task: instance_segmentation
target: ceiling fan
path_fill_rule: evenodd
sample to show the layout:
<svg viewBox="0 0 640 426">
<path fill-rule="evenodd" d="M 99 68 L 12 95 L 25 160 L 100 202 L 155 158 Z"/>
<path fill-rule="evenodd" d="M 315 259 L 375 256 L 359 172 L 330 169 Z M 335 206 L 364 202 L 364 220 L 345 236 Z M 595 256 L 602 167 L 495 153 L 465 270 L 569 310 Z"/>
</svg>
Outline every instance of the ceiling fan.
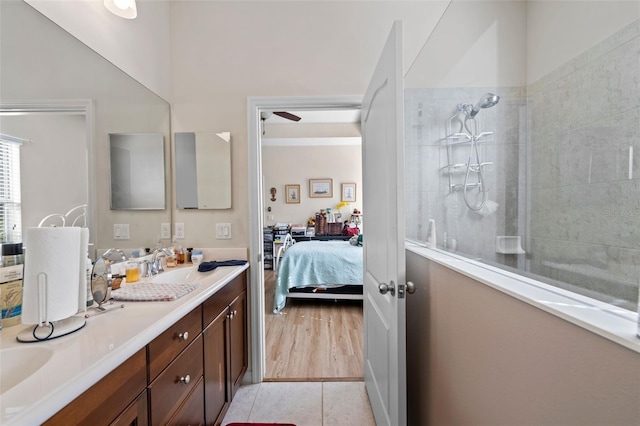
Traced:
<svg viewBox="0 0 640 426">
<path fill-rule="evenodd" d="M 301 117 L 288 112 L 282 111 L 275 111 L 273 112 L 261 112 L 261 116 L 262 132 L 263 136 L 265 133 L 265 121 L 273 115 L 276 115 L 285 119 L 296 122 L 300 121 Z"/>
<path fill-rule="evenodd" d="M 263 121 L 271 117 L 272 114 L 283 118 L 289 120 L 297 122 L 301 120 L 301 117 L 298 116 L 288 112 L 282 111 L 275 111 L 273 112 L 262 112 L 261 114 L 261 118 Z"/>
</svg>

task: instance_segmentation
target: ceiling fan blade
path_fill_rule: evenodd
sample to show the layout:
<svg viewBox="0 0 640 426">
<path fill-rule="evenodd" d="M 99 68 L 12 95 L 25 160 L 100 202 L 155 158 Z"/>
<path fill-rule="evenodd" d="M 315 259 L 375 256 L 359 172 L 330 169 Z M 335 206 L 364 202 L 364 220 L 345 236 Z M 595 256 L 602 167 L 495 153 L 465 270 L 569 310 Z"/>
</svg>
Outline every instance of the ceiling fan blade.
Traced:
<svg viewBox="0 0 640 426">
<path fill-rule="evenodd" d="M 297 122 L 301 120 L 301 117 L 295 115 L 288 112 L 280 111 L 282 112 L 274 112 L 272 113 L 286 119 Z"/>
</svg>

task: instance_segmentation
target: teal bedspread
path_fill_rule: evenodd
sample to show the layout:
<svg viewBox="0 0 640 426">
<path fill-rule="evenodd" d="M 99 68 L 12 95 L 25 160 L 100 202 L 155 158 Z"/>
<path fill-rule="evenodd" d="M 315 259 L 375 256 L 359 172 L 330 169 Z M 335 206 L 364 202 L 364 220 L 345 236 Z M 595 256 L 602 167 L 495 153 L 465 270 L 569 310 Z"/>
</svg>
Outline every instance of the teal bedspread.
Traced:
<svg viewBox="0 0 640 426">
<path fill-rule="evenodd" d="M 274 303 L 274 312 L 278 312 L 284 308 L 289 288 L 298 287 L 322 287 L 327 288 L 350 284 L 363 285 L 363 250 L 361 246 L 353 246 L 347 241 L 308 241 L 297 243 L 288 248 L 281 260 L 277 276 Z"/>
</svg>

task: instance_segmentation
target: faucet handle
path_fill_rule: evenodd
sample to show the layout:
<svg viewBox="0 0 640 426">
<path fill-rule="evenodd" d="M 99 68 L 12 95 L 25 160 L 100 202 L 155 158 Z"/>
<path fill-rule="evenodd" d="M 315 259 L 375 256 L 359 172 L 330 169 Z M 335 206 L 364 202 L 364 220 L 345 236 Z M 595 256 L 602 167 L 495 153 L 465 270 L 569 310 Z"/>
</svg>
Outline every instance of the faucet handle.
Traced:
<svg viewBox="0 0 640 426">
<path fill-rule="evenodd" d="M 142 277 L 144 278 L 151 277 L 151 265 L 149 260 L 143 260 L 139 263 L 141 270 L 142 268 Z"/>
</svg>

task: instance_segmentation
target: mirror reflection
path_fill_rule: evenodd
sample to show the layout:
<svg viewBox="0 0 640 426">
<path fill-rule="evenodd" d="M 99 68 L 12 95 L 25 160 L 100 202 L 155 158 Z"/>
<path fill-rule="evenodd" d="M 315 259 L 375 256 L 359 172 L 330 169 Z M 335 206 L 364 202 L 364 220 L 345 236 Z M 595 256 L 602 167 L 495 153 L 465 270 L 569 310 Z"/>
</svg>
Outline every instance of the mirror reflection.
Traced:
<svg viewBox="0 0 640 426">
<path fill-rule="evenodd" d="M 26 158 L 34 159 L 21 165 L 22 206 L 22 228 L 37 226 L 41 219 L 52 213 L 63 213 L 80 204 L 87 204 L 88 225 L 93 248 L 149 246 L 157 241 L 160 224 L 171 222 L 171 210 L 164 207 L 170 196 L 170 147 L 165 143 L 163 157 L 164 169 L 163 180 L 164 204 L 153 210 L 130 212 L 111 209 L 110 192 L 109 133 L 157 133 L 167 140 L 170 136 L 170 108 L 168 103 L 153 93 L 24 2 L 0 1 L 0 108 L 0 132 L 27 141 L 20 148 Z M 114 224 L 130 224 L 130 241 L 119 241 L 114 238 Z M 61 130 L 58 122 L 63 116 L 74 122 L 73 146 Z"/>
<path fill-rule="evenodd" d="M 161 133 L 150 133 L 148 134 L 110 134 L 111 195 L 111 208 L 126 210 L 165 209 L 165 203 L 164 139 Z"/>
<path fill-rule="evenodd" d="M 230 146 L 231 138 L 230 132 L 204 132 L 200 133 L 188 132 L 175 133 L 176 191 L 176 204 L 179 209 L 231 209 L 231 150 Z"/>
</svg>

